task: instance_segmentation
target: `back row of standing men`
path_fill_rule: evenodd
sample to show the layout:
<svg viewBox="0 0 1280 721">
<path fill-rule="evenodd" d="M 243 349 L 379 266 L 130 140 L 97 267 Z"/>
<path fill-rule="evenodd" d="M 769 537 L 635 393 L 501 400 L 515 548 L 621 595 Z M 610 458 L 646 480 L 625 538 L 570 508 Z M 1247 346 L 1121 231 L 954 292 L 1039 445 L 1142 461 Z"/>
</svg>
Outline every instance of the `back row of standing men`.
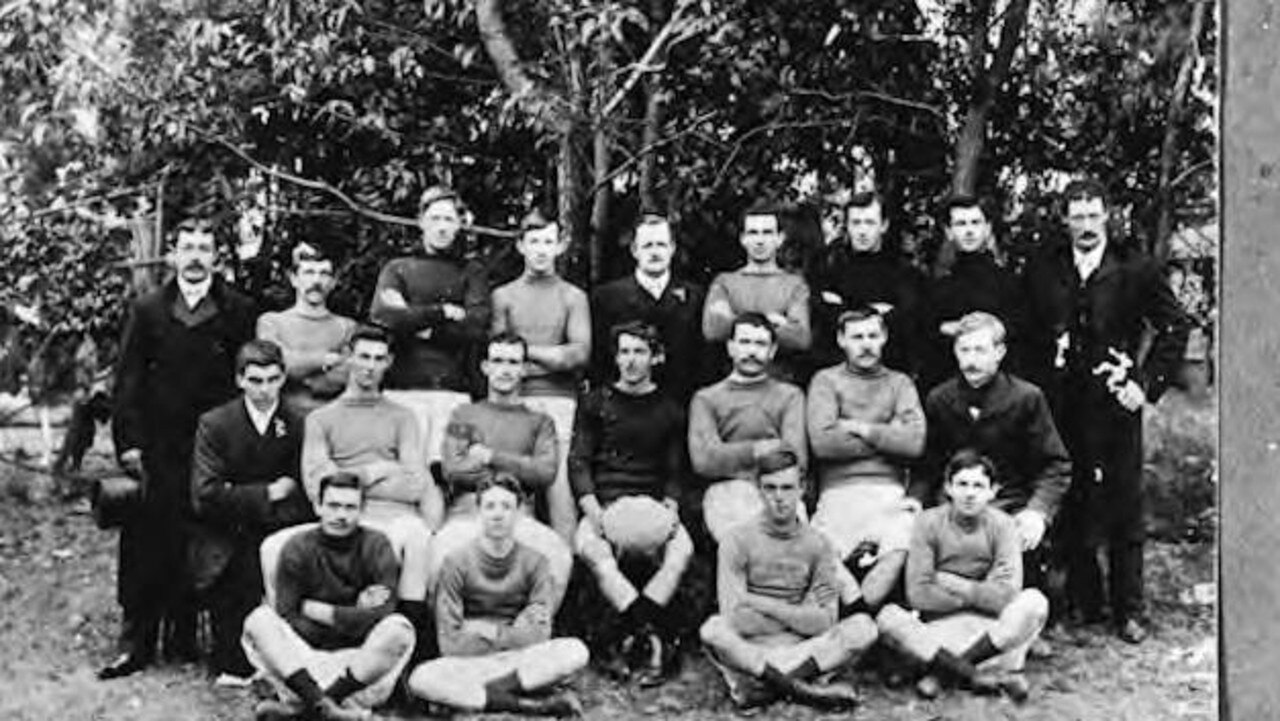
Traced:
<svg viewBox="0 0 1280 721">
<path fill-rule="evenodd" d="M 357 324 L 328 311 L 325 301 L 335 282 L 332 262 L 303 248 L 294 257 L 295 306 L 257 319 L 251 304 L 214 277 L 212 237 L 198 225 L 180 227 L 173 255 L 177 279 L 133 307 L 120 359 L 115 436 L 121 463 L 150 480 L 142 521 L 126 525 L 121 540 L 120 600 L 125 612 L 126 665 L 148 662 L 164 618 L 169 648 L 183 652 L 195 637 L 188 596 L 171 581 L 185 563 L 191 468 L 198 418 L 233 395 L 233 356 L 242 341 L 256 334 L 283 347 L 287 403 L 305 413 L 357 385 L 379 386 L 387 363 L 387 408 L 369 398 L 348 398 L 308 417 L 301 475 L 315 503 L 320 479 L 346 467 L 362 467 L 367 485 L 395 505 L 416 493 L 429 527 L 440 530 L 447 492 L 449 515 L 474 502 L 477 481 L 508 470 L 527 486 L 542 486 L 548 524 L 599 572 L 609 553 L 590 553 L 613 490 L 658 468 L 669 483 L 683 471 L 682 459 L 617 458 L 617 448 L 639 440 L 660 451 L 663 428 L 680 428 L 688 401 L 688 451 L 694 472 L 711 482 L 700 495 L 655 489 L 654 496 L 701 509 L 714 539 L 761 506 L 753 483 L 778 454 L 792 454 L 805 472 L 811 447 L 821 494 L 814 519 L 846 558 L 869 538 L 841 538 L 849 513 L 881 517 L 910 498 L 931 505 L 948 451 L 972 445 L 995 459 L 1005 507 L 1015 518 L 1024 551 L 1038 548 L 1051 521 L 1069 569 L 1074 607 L 1086 620 L 1098 619 L 1108 603 L 1117 629 L 1128 641 L 1142 639 L 1141 404 L 1159 397 L 1175 373 L 1185 340 L 1184 318 L 1157 265 L 1107 236 L 1108 206 L 1099 185 L 1083 181 L 1067 188 L 1063 204 L 1071 244 L 1044 248 L 1018 278 L 994 261 L 989 213 L 977 200 L 957 199 L 948 204 L 946 229 L 959 254 L 950 274 L 927 285 L 881 245 L 888 226 L 878 197 L 858 196 L 843 210 L 847 240 L 833 244 L 808 280 L 776 265 L 782 237 L 777 209 L 756 205 L 744 215 L 741 236 L 748 262 L 736 271 L 719 274 L 707 291 L 671 275 L 672 229 L 662 218 L 644 217 L 631 240 L 636 272 L 586 293 L 555 275 L 556 259 L 564 249 L 556 226 L 533 214 L 521 228 L 522 276 L 492 291 L 479 265 L 458 256 L 459 204 L 449 190 L 429 189 L 420 202 L 423 254 L 390 261 L 380 273 L 370 316 L 392 334 L 392 354 L 347 354 Z M 387 419 L 407 417 L 426 433 L 421 467 L 438 460 L 444 488 L 377 474 L 376 458 L 343 458 L 342 449 L 369 449 Z M 505 447 L 547 433 L 537 422 L 512 417 L 501 403 L 473 403 L 466 359 L 490 332 L 499 338 L 483 348 L 489 399 L 513 394 L 547 417 L 558 448 L 549 478 L 537 449 L 512 456 Z M 624 354 L 624 338 L 664 358 L 653 380 L 674 406 L 612 389 L 640 371 Z M 408 568 L 439 567 L 448 534 L 438 532 L 427 550 L 390 524 Z M 903 531 L 878 537 L 877 563 L 893 581 L 902 567 Z M 632 615 L 654 616 L 650 582 L 643 592 L 619 585 L 609 600 Z M 875 606 L 876 574 L 839 583 L 845 604 Z M 709 379 L 722 341 L 733 365 L 729 377 L 698 391 Z M 426 601 L 425 579 L 402 573 L 400 597 Z M 1036 386 L 1000 372 L 1007 330 L 1016 365 Z M 1104 544 L 1110 552 L 1110 598 L 1105 600 L 1095 551 Z M 656 338 L 641 329 L 614 336 L 611 330 L 631 320 L 651 325 Z M 565 554 L 547 550 L 556 577 L 567 579 Z M 908 468 L 925 446 L 940 450 L 921 468 Z M 816 366 L 808 399 L 794 385 Z M 526 530 L 525 543 L 552 550 L 555 545 Z M 919 411 L 918 386 L 929 390 L 926 423 Z M 595 390 L 578 401 L 584 370 Z M 956 332 L 960 376 L 948 359 Z M 271 499 L 295 490 L 278 484 Z M 414 552 L 433 560 L 411 565 Z"/>
</svg>

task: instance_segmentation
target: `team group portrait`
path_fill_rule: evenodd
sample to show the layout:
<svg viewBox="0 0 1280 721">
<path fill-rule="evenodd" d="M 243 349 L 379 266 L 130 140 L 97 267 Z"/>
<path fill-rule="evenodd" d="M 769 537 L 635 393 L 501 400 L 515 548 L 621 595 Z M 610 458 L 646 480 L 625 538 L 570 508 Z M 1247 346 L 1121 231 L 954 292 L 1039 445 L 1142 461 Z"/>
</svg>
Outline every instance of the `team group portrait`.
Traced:
<svg viewBox="0 0 1280 721">
<path fill-rule="evenodd" d="M 5 599 L 0 717 L 19 719 L 409 719 L 459 716 L 716 719 L 1216 719 L 1216 609 L 1217 11 L 1212 3 L 1121 0 L 646 2 L 231 0 L 20 0 L 0 8 L 0 87 L 10 88 L 0 135 L 0 596 Z"/>
</svg>

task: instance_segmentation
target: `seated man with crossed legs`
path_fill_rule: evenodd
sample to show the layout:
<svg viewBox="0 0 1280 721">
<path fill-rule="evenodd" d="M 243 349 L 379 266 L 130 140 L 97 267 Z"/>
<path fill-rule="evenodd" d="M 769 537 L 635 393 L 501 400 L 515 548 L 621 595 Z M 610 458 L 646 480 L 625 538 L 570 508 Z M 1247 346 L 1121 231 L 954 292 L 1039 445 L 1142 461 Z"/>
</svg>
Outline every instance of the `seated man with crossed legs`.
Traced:
<svg viewBox="0 0 1280 721">
<path fill-rule="evenodd" d="M 587 665 L 589 651 L 577 638 L 551 638 L 551 621 L 557 590 L 546 557 L 515 539 L 515 528 L 524 500 L 520 482 L 508 473 L 500 473 L 479 485 L 477 492 L 482 532 L 448 554 L 439 575 L 435 599 L 436 624 L 441 657 L 419 665 L 408 678 L 409 691 L 431 702 L 466 711 L 508 712 L 560 716 L 580 715 L 583 706 L 572 693 L 530 694 L 568 679 Z"/>
<path fill-rule="evenodd" d="M 369 707 L 385 702 L 413 651 L 416 639 L 412 624 L 394 611 L 399 565 L 387 536 L 359 524 L 365 496 L 361 479 L 352 473 L 340 472 L 321 479 L 318 497 L 319 525 L 291 536 L 280 552 L 274 575 L 274 605 L 260 605 L 244 622 L 243 646 L 251 663 L 265 674 L 285 701 L 264 700 L 254 709 L 257 720 L 300 718 L 332 720 L 367 719 Z"/>
<path fill-rule="evenodd" d="M 874 644 L 878 633 L 870 617 L 862 612 L 837 621 L 836 557 L 828 540 L 797 515 L 802 489 L 796 455 L 785 448 L 761 458 L 758 486 L 765 507 L 757 518 L 734 527 L 719 545 L 717 569 L 718 614 L 708 619 L 701 628 L 701 638 L 729 685 L 731 698 L 741 708 L 763 705 L 781 697 L 824 708 L 851 708 L 860 701 L 855 689 L 843 683 L 821 684 L 810 680 L 848 664 Z"/>
<path fill-rule="evenodd" d="M 893 604 L 883 607 L 876 621 L 886 641 L 926 667 L 927 674 L 916 687 L 923 696 L 932 697 L 940 693 L 939 675 L 980 688 L 999 687 L 1019 702 L 1027 697 L 1028 687 L 1022 672 L 1028 649 L 1038 637 L 1048 615 L 1048 600 L 1038 589 L 1023 589 L 1022 556 L 1018 529 L 1012 517 L 990 505 L 997 493 L 996 472 L 991 460 L 968 448 L 955 453 L 945 470 L 947 504 L 927 510 L 918 518 L 907 559 L 907 597 L 916 615 Z"/>
</svg>

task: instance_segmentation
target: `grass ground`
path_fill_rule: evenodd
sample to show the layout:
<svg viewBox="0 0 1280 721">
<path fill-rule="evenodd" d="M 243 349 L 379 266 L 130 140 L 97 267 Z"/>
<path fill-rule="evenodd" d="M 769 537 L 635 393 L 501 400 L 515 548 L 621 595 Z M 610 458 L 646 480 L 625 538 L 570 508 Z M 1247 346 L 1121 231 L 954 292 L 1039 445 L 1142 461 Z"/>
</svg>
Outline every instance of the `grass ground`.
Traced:
<svg viewBox="0 0 1280 721">
<path fill-rule="evenodd" d="M 162 666 L 136 676 L 107 683 L 96 681 L 93 671 L 111 656 L 119 612 L 114 602 L 115 533 L 97 530 L 80 500 L 31 500 L 30 488 L 42 486 L 32 473 L 0 466 L 0 649 L 0 719 L 17 721 L 84 720 L 170 721 L 176 719 L 223 720 L 251 718 L 252 696 L 246 691 L 213 689 L 203 669 L 195 665 Z M 1055 642 L 1056 657 L 1027 666 L 1034 696 L 1021 707 L 1007 700 L 952 693 L 934 701 L 919 700 L 910 689 L 886 689 L 873 672 L 860 672 L 855 679 L 867 698 L 855 717 L 893 721 L 1082 720 L 1215 719 L 1217 666 L 1214 609 L 1188 592 L 1197 584 L 1213 583 L 1215 554 L 1212 542 L 1149 543 L 1147 577 L 1155 633 L 1142 647 L 1129 646 L 1097 629 L 1073 632 Z M 729 704 L 718 676 L 703 658 L 693 656 L 678 679 L 659 689 L 641 690 L 617 686 L 590 672 L 575 682 L 591 719 L 731 719 L 739 716 Z M 758 718 L 807 719 L 823 717 L 805 708 L 782 704 L 756 714 Z M 90 456 L 90 469 L 106 464 L 103 455 Z"/>
</svg>

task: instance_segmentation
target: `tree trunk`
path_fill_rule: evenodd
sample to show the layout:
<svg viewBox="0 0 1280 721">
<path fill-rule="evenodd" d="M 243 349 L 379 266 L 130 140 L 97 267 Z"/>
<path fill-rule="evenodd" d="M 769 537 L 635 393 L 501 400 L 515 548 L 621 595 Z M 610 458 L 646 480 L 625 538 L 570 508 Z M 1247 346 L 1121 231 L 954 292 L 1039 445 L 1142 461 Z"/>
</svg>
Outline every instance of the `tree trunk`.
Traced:
<svg viewBox="0 0 1280 721">
<path fill-rule="evenodd" d="M 1160 262 L 1167 260 L 1170 250 L 1170 241 L 1174 226 L 1174 208 L 1172 180 L 1177 159 L 1178 127 L 1184 113 L 1185 101 L 1195 63 L 1199 55 L 1197 49 L 1208 1 L 1200 0 L 1194 4 L 1187 39 L 1187 44 L 1166 116 L 1166 127 L 1161 150 L 1157 194 L 1158 214 L 1156 231 L 1152 239 L 1153 247 L 1148 249 Z"/>
<path fill-rule="evenodd" d="M 606 118 L 600 112 L 607 101 L 605 90 L 601 87 L 596 89 L 593 100 L 594 127 L 592 131 L 592 177 L 595 189 L 592 200 L 589 242 L 587 253 L 587 275 L 589 283 L 594 286 L 600 281 L 604 274 L 605 236 L 612 204 L 612 187 L 610 183 L 601 182 L 611 171 L 611 151 Z M 598 50 L 599 74 L 608 77 L 613 68 L 613 52 L 607 41 L 601 43 Z"/>
<path fill-rule="evenodd" d="M 989 117 L 996 104 L 1002 86 L 1007 79 L 1014 55 L 1021 42 L 1027 19 L 1029 0 L 1011 0 L 1005 10 L 998 43 L 989 68 L 985 61 L 993 2 L 987 1 L 973 3 L 973 26 L 970 34 L 972 83 L 973 90 L 971 103 L 956 143 L 955 160 L 951 189 L 957 194 L 973 194 L 976 190 L 984 151 Z"/>
</svg>

